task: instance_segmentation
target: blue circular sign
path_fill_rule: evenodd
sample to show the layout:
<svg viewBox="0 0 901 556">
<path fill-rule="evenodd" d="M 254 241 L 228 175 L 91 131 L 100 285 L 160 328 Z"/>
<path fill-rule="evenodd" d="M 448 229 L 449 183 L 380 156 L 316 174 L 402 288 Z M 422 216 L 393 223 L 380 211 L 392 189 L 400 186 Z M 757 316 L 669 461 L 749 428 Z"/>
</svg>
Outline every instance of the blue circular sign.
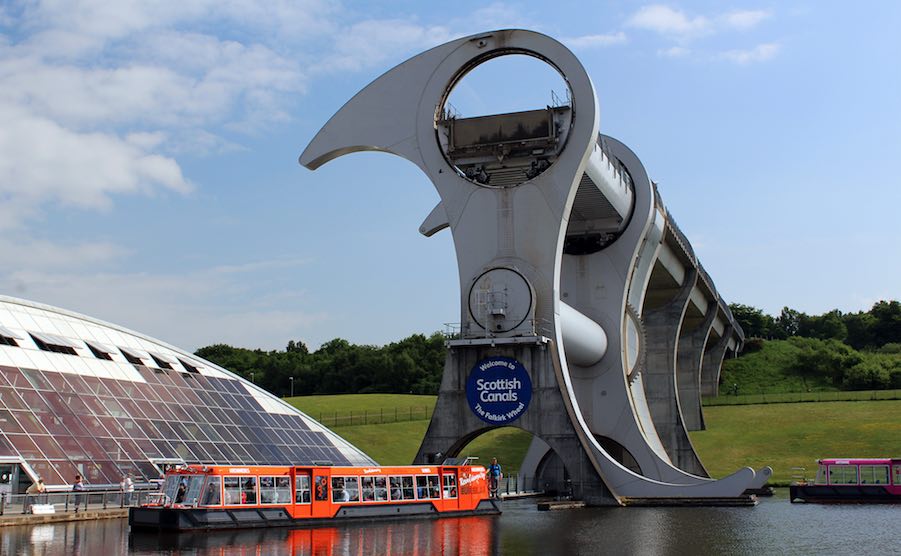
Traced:
<svg viewBox="0 0 901 556">
<path fill-rule="evenodd" d="M 472 412 L 483 421 L 493 425 L 504 425 L 516 420 L 526 411 L 531 400 L 532 386 L 528 372 L 519 361 L 506 357 L 489 357 L 479 361 L 472 369 L 467 380 L 466 389 L 467 401 Z"/>
</svg>

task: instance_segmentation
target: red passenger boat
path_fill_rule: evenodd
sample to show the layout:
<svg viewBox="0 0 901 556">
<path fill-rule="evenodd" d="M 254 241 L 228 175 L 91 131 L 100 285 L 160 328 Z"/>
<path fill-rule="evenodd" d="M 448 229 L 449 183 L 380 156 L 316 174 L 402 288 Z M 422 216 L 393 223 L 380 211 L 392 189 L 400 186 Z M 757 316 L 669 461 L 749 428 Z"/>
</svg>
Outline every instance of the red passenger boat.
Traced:
<svg viewBox="0 0 901 556">
<path fill-rule="evenodd" d="M 159 498 L 141 507 L 129 509 L 129 524 L 134 529 L 169 530 L 192 530 L 290 526 L 331 523 L 346 520 L 452 516 L 500 513 L 497 504 L 489 496 L 486 472 L 483 466 L 461 465 L 440 465 L 436 466 L 372 467 L 296 466 L 187 466 L 168 471 Z"/>
<path fill-rule="evenodd" d="M 790 502 L 835 503 L 901 503 L 901 459 L 824 459 L 818 460 L 818 470 L 814 482 L 801 481 L 790 486 Z"/>
</svg>

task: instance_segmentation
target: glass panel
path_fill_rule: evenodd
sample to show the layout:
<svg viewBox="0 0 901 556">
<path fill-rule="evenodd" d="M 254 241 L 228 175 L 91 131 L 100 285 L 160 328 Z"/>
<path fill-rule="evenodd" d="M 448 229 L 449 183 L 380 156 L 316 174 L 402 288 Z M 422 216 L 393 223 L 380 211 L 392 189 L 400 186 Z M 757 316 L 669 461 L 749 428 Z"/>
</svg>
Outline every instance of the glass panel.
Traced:
<svg viewBox="0 0 901 556">
<path fill-rule="evenodd" d="M 241 504 L 254 505 L 258 504 L 257 495 L 257 477 L 243 477 L 241 483 Z"/>
<path fill-rule="evenodd" d="M 438 475 L 428 475 L 428 483 L 429 499 L 439 499 L 441 496 L 441 490 L 440 483 Z"/>
<path fill-rule="evenodd" d="M 67 456 L 59 445 L 52 437 L 43 435 L 32 435 L 31 439 L 43 453 L 46 458 L 51 459 L 65 459 Z"/>
<path fill-rule="evenodd" d="M 359 483 L 357 477 L 345 477 L 345 486 L 346 500 L 353 502 L 359 502 L 360 498 Z"/>
<path fill-rule="evenodd" d="M 443 476 L 444 484 L 444 498 L 450 498 L 452 499 L 457 498 L 456 476 L 452 474 L 446 474 Z"/>
<path fill-rule="evenodd" d="M 25 390 L 18 390 L 17 392 L 21 397 L 25 405 L 34 412 L 42 413 L 46 413 L 50 411 L 49 407 L 37 391 L 29 389 Z"/>
<path fill-rule="evenodd" d="M 375 491 L 375 502 L 384 501 L 388 500 L 388 489 L 387 478 L 383 476 L 374 477 Z"/>
<path fill-rule="evenodd" d="M 56 469 L 49 461 L 40 459 L 38 460 L 32 460 L 28 462 L 37 474 L 39 478 L 44 479 L 44 485 L 61 485 L 66 483 L 56 470 Z"/>
<path fill-rule="evenodd" d="M 54 389 L 40 371 L 33 369 L 26 369 L 22 368 L 20 370 L 31 386 L 38 390 L 52 390 Z"/>
<path fill-rule="evenodd" d="M 44 378 L 49 382 L 53 390 L 59 393 L 72 393 L 74 391 L 65 379 L 64 373 L 52 372 L 44 373 Z"/>
<path fill-rule="evenodd" d="M 15 412 L 15 416 L 26 433 L 34 435 L 37 434 L 47 434 L 47 430 L 42 425 L 38 417 L 29 412 Z"/>
<path fill-rule="evenodd" d="M 328 478 L 325 476 L 316 476 L 315 481 L 315 497 L 317 501 L 328 501 Z"/>
<path fill-rule="evenodd" d="M 857 466 L 851 465 L 829 465 L 829 484 L 857 484 Z"/>
<path fill-rule="evenodd" d="M 874 484 L 888 484 L 889 482 L 888 478 L 889 474 L 889 470 L 887 465 L 880 465 L 878 466 L 874 466 Z"/>
<path fill-rule="evenodd" d="M 12 412 L 4 410 L 0 410 L 0 431 L 8 434 L 13 433 L 23 433 L 25 432 L 22 427 L 15 418 Z"/>
<path fill-rule="evenodd" d="M 12 387 L 0 387 L 0 407 L 4 407 L 10 409 L 27 409 L 20 397 Z"/>
<path fill-rule="evenodd" d="M 82 448 L 88 456 L 93 459 L 109 459 L 110 457 L 98 442 L 92 438 L 88 437 L 75 437 L 78 442 L 82 447 Z"/>
<path fill-rule="evenodd" d="M 85 459 L 87 456 L 81 446 L 73 437 L 67 435 L 65 436 L 58 436 L 54 437 L 55 441 L 59 444 L 61 448 L 67 456 L 69 458 L 73 460 L 78 460 Z"/>
<path fill-rule="evenodd" d="M 73 484 L 75 475 L 80 473 L 73 463 L 67 460 L 58 460 L 49 462 L 63 479 L 65 484 Z"/>
<path fill-rule="evenodd" d="M 17 452 L 13 446 L 6 438 L 1 432 L 0 435 L 0 456 L 17 456 Z"/>
<path fill-rule="evenodd" d="M 0 373 L 7 381 L 9 385 L 20 388 L 27 387 L 29 386 L 28 382 L 19 369 L 12 367 L 4 367 L 0 367 Z"/>
<path fill-rule="evenodd" d="M 221 492 L 222 484 L 221 477 L 217 476 L 207 477 L 206 484 L 204 488 L 204 494 L 201 503 L 204 506 L 217 506 L 221 504 Z"/>
<path fill-rule="evenodd" d="M 43 460 L 32 460 L 28 462 L 39 478 L 43 479 L 44 483 L 47 485 L 57 485 L 66 484 L 66 482 L 59 474 L 56 468 L 49 461 Z"/>
<path fill-rule="evenodd" d="M 8 434 L 7 437 L 16 449 L 19 455 L 28 460 L 43 457 L 42 453 L 35 444 L 28 436 L 21 434 Z"/>
<path fill-rule="evenodd" d="M 403 494 L 401 486 L 401 477 L 393 476 L 389 478 L 390 490 L 390 494 L 391 500 L 403 500 Z"/>
<path fill-rule="evenodd" d="M 295 503 L 300 504 L 308 504 L 311 502 L 310 497 L 310 476 L 298 474 L 296 477 Z"/>
<path fill-rule="evenodd" d="M 901 485 L 901 465 L 892 465 L 893 480 L 893 484 L 897 485 Z"/>
<path fill-rule="evenodd" d="M 873 484 L 873 465 L 861 465 L 859 469 L 860 475 L 860 484 Z"/>
<path fill-rule="evenodd" d="M 403 498 L 406 500 L 410 500 L 415 499 L 414 478 L 411 476 L 402 476 Z"/>
</svg>

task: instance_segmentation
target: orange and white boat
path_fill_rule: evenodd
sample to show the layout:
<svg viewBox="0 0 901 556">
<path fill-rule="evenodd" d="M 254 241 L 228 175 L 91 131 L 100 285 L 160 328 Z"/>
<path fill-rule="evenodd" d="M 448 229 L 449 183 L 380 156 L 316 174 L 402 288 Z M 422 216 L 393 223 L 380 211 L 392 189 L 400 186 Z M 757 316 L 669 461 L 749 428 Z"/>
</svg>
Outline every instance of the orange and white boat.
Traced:
<svg viewBox="0 0 901 556">
<path fill-rule="evenodd" d="M 129 525 L 135 529 L 174 530 L 196 530 L 325 524 L 346 520 L 452 516 L 501 513 L 498 506 L 489 496 L 486 470 L 483 466 L 455 465 L 382 467 L 287 466 L 200 466 L 192 465 L 169 470 L 158 498 L 140 507 L 129 509 Z"/>
</svg>

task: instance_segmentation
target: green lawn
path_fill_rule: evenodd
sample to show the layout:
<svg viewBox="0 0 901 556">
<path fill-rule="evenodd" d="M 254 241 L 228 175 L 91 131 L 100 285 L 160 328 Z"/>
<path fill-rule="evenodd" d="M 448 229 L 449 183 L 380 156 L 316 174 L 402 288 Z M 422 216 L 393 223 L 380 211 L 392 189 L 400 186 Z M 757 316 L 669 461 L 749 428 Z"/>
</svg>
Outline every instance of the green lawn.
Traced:
<svg viewBox="0 0 901 556">
<path fill-rule="evenodd" d="M 406 465 L 413 461 L 429 423 L 423 408 L 431 415 L 437 396 L 394 394 L 354 394 L 350 395 L 328 395 L 285 398 L 287 402 L 329 426 L 334 425 L 337 414 L 339 426 L 334 427 L 337 433 L 372 457 L 382 465 L 401 464 Z M 484 434 L 471 443 L 461 455 L 479 457 L 478 462 L 487 464 L 491 457 L 497 457 L 507 473 L 516 472 L 531 440 L 530 434 L 514 428 L 502 428 Z M 364 424 L 344 425 L 349 422 L 362 423 L 367 411 L 370 423 L 377 420 L 379 415 L 385 416 L 386 424 Z M 401 422 L 392 422 L 396 411 Z M 412 408 L 413 420 L 407 419 Z M 352 411 L 354 416 L 352 420 L 347 419 Z"/>
<path fill-rule="evenodd" d="M 715 477 L 722 477 L 745 465 L 756 468 L 769 464 L 774 470 L 774 483 L 789 483 L 793 474 L 792 467 L 806 467 L 808 478 L 815 473 L 816 459 L 834 457 L 889 457 L 901 455 L 901 401 L 850 401 L 846 402 L 834 402 L 705 407 L 704 412 L 707 430 L 690 433 L 692 441 L 707 469 Z"/>
<path fill-rule="evenodd" d="M 392 411 L 396 408 L 401 411 L 410 409 L 433 408 L 438 396 L 430 395 L 383 394 L 348 394 L 344 395 L 319 395 L 284 398 L 285 401 L 311 416 L 318 419 L 320 415 L 324 416 L 335 413 L 346 414 L 352 411 L 357 412 L 370 411 L 374 413 L 383 410 L 387 412 Z"/>
<path fill-rule="evenodd" d="M 406 465 L 412 462 L 428 427 L 428 421 L 417 421 L 386 424 L 340 427 L 337 431 L 341 436 L 362 450 L 383 465 Z M 507 474 L 517 471 L 531 440 L 531 435 L 519 429 L 508 427 L 492 431 L 479 437 L 463 450 L 460 456 L 477 456 L 479 463 L 488 464 L 491 457 L 497 457 Z"/>
<path fill-rule="evenodd" d="M 901 456 L 901 400 L 888 401 L 859 401 L 817 402 L 705 407 L 704 414 L 708 430 L 691 433 L 691 439 L 706 467 L 714 477 L 722 477 L 745 465 L 756 469 L 764 465 L 773 466 L 775 483 L 786 483 L 791 480 L 793 467 L 807 467 L 809 476 L 814 472 L 816 459 L 830 457 L 860 457 Z M 427 418 L 403 422 L 336 427 L 336 432 L 384 465 L 412 463 L 429 423 Z M 297 397 L 286 400 L 313 417 L 359 412 L 400 411 L 425 407 L 431 410 L 435 402 L 435 396 L 372 394 L 358 395 Z M 496 455 L 508 474 L 517 471 L 531 439 L 530 434 L 514 428 L 501 428 L 479 437 L 465 449 L 462 455 L 478 456 L 480 463 L 487 463 Z"/>
</svg>

